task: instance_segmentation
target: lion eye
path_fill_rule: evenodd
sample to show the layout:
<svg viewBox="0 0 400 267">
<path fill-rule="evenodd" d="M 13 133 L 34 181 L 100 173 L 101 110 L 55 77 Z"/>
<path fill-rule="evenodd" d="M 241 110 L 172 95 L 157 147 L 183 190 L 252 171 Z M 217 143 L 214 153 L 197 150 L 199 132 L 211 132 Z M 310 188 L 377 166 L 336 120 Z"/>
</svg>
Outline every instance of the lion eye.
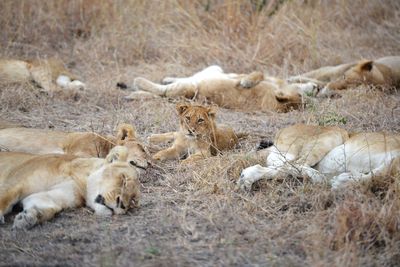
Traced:
<svg viewBox="0 0 400 267">
<path fill-rule="evenodd" d="M 198 123 L 203 123 L 204 121 L 204 119 L 200 118 L 198 119 Z"/>
<path fill-rule="evenodd" d="M 187 116 L 185 117 L 187 121 L 190 121 L 190 118 L 191 117 Z"/>
</svg>

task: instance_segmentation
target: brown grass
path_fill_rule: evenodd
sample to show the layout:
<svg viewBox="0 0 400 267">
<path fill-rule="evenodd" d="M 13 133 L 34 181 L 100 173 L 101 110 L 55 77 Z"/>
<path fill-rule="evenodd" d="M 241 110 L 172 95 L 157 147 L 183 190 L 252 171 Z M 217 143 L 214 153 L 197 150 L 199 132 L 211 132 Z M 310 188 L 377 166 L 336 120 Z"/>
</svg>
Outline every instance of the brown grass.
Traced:
<svg viewBox="0 0 400 267">
<path fill-rule="evenodd" d="M 171 161 L 147 172 L 143 179 L 143 208 L 128 215 L 107 219 L 94 218 L 89 209 L 63 212 L 55 219 L 24 234 L 10 232 L 13 215 L 6 218 L 6 225 L 0 227 L 0 265 L 93 265 L 184 266 L 191 265 L 214 266 L 221 265 L 254 266 L 259 265 L 292 266 L 396 266 L 400 259 L 400 228 L 398 178 L 379 184 L 355 185 L 334 194 L 326 184 L 315 185 L 302 180 L 261 181 L 251 195 L 235 191 L 235 182 L 243 168 L 264 161 L 246 155 L 257 144 L 261 136 L 272 139 L 277 129 L 299 122 L 341 125 L 351 131 L 374 130 L 400 131 L 399 93 L 383 94 L 367 88 L 359 88 L 343 94 L 342 98 L 325 100 L 307 99 L 308 105 L 304 110 L 286 114 L 266 113 L 247 113 L 221 109 L 217 121 L 231 124 L 237 131 L 251 133 L 236 150 L 189 167 Z M 119 122 L 132 122 L 143 139 L 153 133 L 172 131 L 178 126 L 173 103 L 165 99 L 127 102 L 122 99 L 127 93 L 114 88 L 117 81 L 131 82 L 139 75 L 156 81 L 167 75 L 186 75 L 212 64 L 220 64 L 226 71 L 241 72 L 260 70 L 282 77 L 307 71 L 320 66 L 360 59 L 400 54 L 400 2 L 393 0 L 367 1 L 318 0 L 296 1 L 267 1 L 261 10 L 257 0 L 171 0 L 161 1 L 129 0 L 17 1 L 0 1 L 0 57 L 12 58 L 59 57 L 88 83 L 90 89 L 78 98 L 68 95 L 47 96 L 28 86 L 7 86 L 0 88 L 0 117 L 26 126 L 67 130 L 91 130 L 110 134 Z"/>
</svg>

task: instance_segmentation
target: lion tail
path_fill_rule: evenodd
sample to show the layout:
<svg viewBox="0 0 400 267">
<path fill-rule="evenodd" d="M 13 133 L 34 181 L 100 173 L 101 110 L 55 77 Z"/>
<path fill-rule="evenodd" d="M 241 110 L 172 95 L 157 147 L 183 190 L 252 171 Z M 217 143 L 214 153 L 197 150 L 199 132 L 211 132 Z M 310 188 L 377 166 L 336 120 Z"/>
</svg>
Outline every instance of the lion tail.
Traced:
<svg viewBox="0 0 400 267">
<path fill-rule="evenodd" d="M 129 89 L 127 84 L 123 82 L 117 82 L 116 87 L 122 90 L 126 90 Z"/>
</svg>

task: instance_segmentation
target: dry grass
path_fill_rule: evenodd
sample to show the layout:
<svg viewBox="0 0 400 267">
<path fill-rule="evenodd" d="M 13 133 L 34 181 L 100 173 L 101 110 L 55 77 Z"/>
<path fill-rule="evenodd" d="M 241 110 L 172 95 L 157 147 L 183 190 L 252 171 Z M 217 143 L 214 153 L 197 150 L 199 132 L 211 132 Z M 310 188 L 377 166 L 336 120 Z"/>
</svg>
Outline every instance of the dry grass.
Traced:
<svg viewBox="0 0 400 267">
<path fill-rule="evenodd" d="M 198 265 L 207 266 L 226 265 L 249 266 L 265 265 L 286 266 L 396 266 L 400 259 L 400 215 L 400 195 L 398 185 L 389 179 L 383 183 L 352 186 L 342 192 L 332 193 L 328 185 L 290 179 L 258 182 L 252 195 L 235 191 L 235 182 L 242 168 L 264 160 L 251 158 L 247 154 L 258 142 L 261 136 L 272 139 L 276 130 L 296 122 L 341 124 L 350 131 L 373 130 L 400 131 L 400 94 L 382 94 L 366 88 L 358 88 L 339 99 L 325 100 L 307 99 L 308 105 L 304 110 L 286 114 L 266 113 L 246 113 L 220 109 L 217 121 L 231 124 L 237 131 L 251 133 L 237 150 L 205 161 L 190 168 L 175 162 L 169 162 L 149 171 L 143 178 L 143 207 L 127 215 L 110 219 L 95 218 L 88 209 L 61 213 L 56 219 L 35 228 L 26 234 L 10 232 L 13 216 L 7 216 L 5 226 L 0 227 L 0 265 L 104 265 L 177 266 Z M 283 77 L 326 65 L 361 59 L 400 54 L 400 2 L 393 0 L 365 1 L 361 0 L 347 1 L 338 0 L 270 1 L 259 11 L 258 0 L 200 0 L 192 1 L 176 0 L 156 1 L 134 0 L 0 1 L 0 56 L 10 58 L 59 57 L 88 83 L 89 91 L 78 98 L 67 95 L 47 96 L 28 86 L 8 86 L 0 88 L 0 117 L 26 126 L 67 130 L 93 130 L 110 134 L 120 121 L 134 123 L 143 139 L 151 134 L 175 130 L 177 123 L 174 105 L 166 99 L 126 102 L 122 98 L 127 93 L 114 88 L 117 81 L 131 82 L 140 75 L 156 81 L 167 75 L 186 75 L 212 64 L 219 64 L 229 72 L 246 72 L 258 69 Z"/>
</svg>

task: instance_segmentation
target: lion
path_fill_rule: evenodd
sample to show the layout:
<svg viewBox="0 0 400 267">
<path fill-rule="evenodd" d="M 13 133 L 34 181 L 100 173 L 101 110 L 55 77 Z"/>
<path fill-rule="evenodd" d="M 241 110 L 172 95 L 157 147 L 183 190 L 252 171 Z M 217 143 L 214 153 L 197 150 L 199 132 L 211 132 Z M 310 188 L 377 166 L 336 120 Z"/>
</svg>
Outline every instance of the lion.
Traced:
<svg viewBox="0 0 400 267">
<path fill-rule="evenodd" d="M 365 60 L 334 66 L 323 67 L 319 69 L 306 73 L 302 75 L 289 78 L 289 82 L 313 82 L 319 85 L 323 88 L 318 94 L 320 96 L 330 96 L 336 91 L 356 87 L 360 85 L 368 85 L 377 87 L 383 89 L 391 88 L 400 86 L 400 56 L 391 56 L 377 59 L 378 60 Z"/>
<path fill-rule="evenodd" d="M 400 134 L 380 132 L 370 132 L 350 134 L 345 130 L 338 127 L 330 127 L 297 124 L 277 132 L 273 146 L 269 143 L 261 147 L 261 154 L 266 156 L 267 168 L 260 165 L 251 166 L 243 170 L 237 184 L 241 189 L 250 190 L 253 183 L 263 178 L 272 179 L 285 175 L 291 175 L 299 177 L 308 177 L 314 182 L 329 180 L 334 190 L 341 188 L 350 181 L 367 181 L 375 177 L 400 174 Z"/>
<path fill-rule="evenodd" d="M 211 66 L 187 78 L 175 78 L 167 77 L 162 81 L 167 85 L 157 84 L 152 82 L 144 78 L 139 77 L 134 80 L 134 85 L 131 89 L 135 91 L 125 98 L 130 99 L 140 99 L 144 97 L 159 96 L 171 97 L 173 98 L 182 97 L 209 101 L 221 107 L 249 111 L 270 111 L 285 112 L 302 107 L 302 90 L 309 90 L 310 85 L 312 90 L 314 84 L 289 84 L 282 80 L 265 78 L 263 73 L 257 71 L 249 74 L 224 73 L 222 69 L 218 66 Z M 128 87 L 120 83 L 117 85 L 126 88 Z"/>
<path fill-rule="evenodd" d="M 92 132 L 67 132 L 28 128 L 12 128 L 0 129 L 0 147 L 8 151 L 21 152 L 37 154 L 49 154 L 53 153 L 60 154 L 70 154 L 82 157 L 99 157 L 104 158 L 109 153 L 111 149 L 117 145 L 125 146 L 128 150 L 128 162 L 137 168 L 144 170 L 148 168 L 149 162 L 149 156 L 144 146 L 137 137 L 135 129 L 132 125 L 123 123 L 118 126 L 116 137 L 110 136 L 105 136 Z"/>
<path fill-rule="evenodd" d="M 153 159 L 161 161 L 172 159 L 178 159 L 187 156 L 181 163 L 190 163 L 210 156 L 215 155 L 221 151 L 232 149 L 237 145 L 239 136 L 234 133 L 233 129 L 225 125 L 217 125 L 215 122 L 216 112 L 216 108 L 212 106 L 208 107 L 197 105 L 192 105 L 184 103 L 180 103 L 175 106 L 179 116 L 180 126 L 178 131 L 161 134 L 152 134 L 148 139 L 150 143 L 154 144 L 163 142 L 174 141 L 170 148 L 157 152 L 153 157 Z"/>
<path fill-rule="evenodd" d="M 64 209 L 81 207 L 85 204 L 92 209 L 96 215 L 107 216 L 125 214 L 130 207 L 139 207 L 140 189 L 140 183 L 138 179 L 138 172 L 127 163 L 127 148 L 120 146 L 116 146 L 110 152 L 105 159 L 95 158 L 82 158 L 71 155 L 35 155 L 26 153 L 10 152 L 0 152 L 0 167 L 2 171 L 0 175 L 0 223 L 5 224 L 4 216 L 11 211 L 13 206 L 18 203 L 22 204 L 23 210 L 14 218 L 13 229 L 28 229 L 38 224 L 51 219 L 58 213 Z"/>
<path fill-rule="evenodd" d="M 13 83 L 22 84 L 26 83 L 32 84 L 40 88 L 46 92 L 53 92 L 60 89 L 58 88 L 77 91 L 86 89 L 86 85 L 78 79 L 75 75 L 71 74 L 69 70 L 67 70 L 61 60 L 54 58 L 50 58 L 48 59 L 42 59 L 25 61 L 21 60 L 7 59 L 0 59 L 0 83 L 5 84 L 9 84 Z"/>
</svg>

